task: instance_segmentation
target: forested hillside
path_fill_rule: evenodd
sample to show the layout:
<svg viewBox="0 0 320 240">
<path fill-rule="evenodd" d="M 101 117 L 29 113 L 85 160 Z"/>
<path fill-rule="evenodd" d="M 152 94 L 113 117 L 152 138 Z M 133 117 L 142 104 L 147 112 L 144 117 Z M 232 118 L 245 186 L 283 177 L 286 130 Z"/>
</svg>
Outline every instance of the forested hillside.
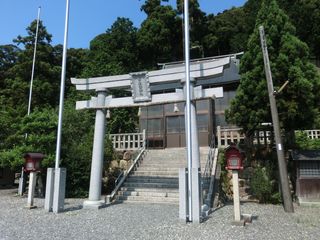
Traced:
<svg viewBox="0 0 320 240">
<path fill-rule="evenodd" d="M 67 191 L 70 196 L 84 194 L 88 186 L 94 119 L 94 113 L 90 111 L 83 111 L 79 112 L 75 110 L 75 100 L 85 99 L 84 94 L 76 91 L 69 81 L 70 77 L 90 77 L 120 74 L 157 68 L 157 63 L 183 60 L 183 39 L 182 0 L 177 0 L 177 9 L 162 4 L 165 0 L 148 0 L 142 2 L 141 11 L 145 12 L 147 16 L 139 28 L 135 27 L 130 19 L 120 17 L 104 32 L 92 39 L 89 49 L 69 49 L 67 60 L 67 76 L 64 115 L 62 147 L 62 166 L 67 167 L 68 171 Z M 9 167 L 18 171 L 22 164 L 22 153 L 28 151 L 36 151 L 43 152 L 46 156 L 43 167 L 53 166 L 55 149 L 61 67 L 62 45 L 53 46 L 51 42 L 52 37 L 45 27 L 46 23 L 41 21 L 40 25 L 33 90 L 31 110 L 31 115 L 27 116 L 29 89 L 36 25 L 34 20 L 26 29 L 26 34 L 15 39 L 10 43 L 0 46 L 0 102 L 1 106 L 0 123 L 0 167 Z M 197 0 L 190 0 L 191 58 L 197 58 L 234 53 L 248 50 L 248 40 L 255 27 L 256 19 L 262 0 L 248 0 L 243 7 L 230 9 L 216 15 L 204 13 L 201 9 Z M 310 48 L 310 58 L 320 60 L 320 0 L 278 0 L 279 5 L 289 17 L 293 27 L 297 30 L 292 32 Z M 137 109 L 119 109 L 112 112 L 107 131 L 113 133 L 132 131 L 136 128 Z M 106 162 L 111 158 L 110 149 L 106 148 Z M 130 121 L 122 121 L 125 115 Z M 116 92 L 112 94 L 123 94 Z"/>
</svg>

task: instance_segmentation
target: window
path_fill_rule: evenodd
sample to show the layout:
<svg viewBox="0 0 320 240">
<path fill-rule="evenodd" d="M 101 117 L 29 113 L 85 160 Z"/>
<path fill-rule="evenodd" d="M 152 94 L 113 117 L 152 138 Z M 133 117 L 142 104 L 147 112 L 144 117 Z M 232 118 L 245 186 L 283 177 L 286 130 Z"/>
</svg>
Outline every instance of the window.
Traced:
<svg viewBox="0 0 320 240">
<path fill-rule="evenodd" d="M 197 121 L 198 131 L 201 132 L 208 132 L 208 116 L 207 114 L 203 114 L 201 115 L 197 115 Z"/>
<path fill-rule="evenodd" d="M 196 102 L 196 107 L 197 111 L 209 111 L 209 102 L 206 98 L 205 100 L 200 100 Z"/>
<path fill-rule="evenodd" d="M 300 168 L 299 169 L 300 177 L 320 177 L 320 161 L 301 161 L 299 165 Z"/>
<path fill-rule="evenodd" d="M 152 117 L 159 116 L 163 116 L 163 105 L 151 105 L 153 106 L 149 106 L 148 109 L 148 113 L 147 113 L 149 118 Z"/>
</svg>

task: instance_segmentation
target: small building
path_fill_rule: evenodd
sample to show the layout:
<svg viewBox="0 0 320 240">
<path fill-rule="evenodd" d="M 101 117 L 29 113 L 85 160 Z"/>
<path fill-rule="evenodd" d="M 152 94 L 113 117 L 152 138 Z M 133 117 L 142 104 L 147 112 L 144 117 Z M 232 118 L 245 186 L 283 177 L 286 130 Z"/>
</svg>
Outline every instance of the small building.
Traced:
<svg viewBox="0 0 320 240">
<path fill-rule="evenodd" d="M 298 198 L 300 204 L 320 204 L 320 150 L 294 150 L 291 154 L 292 159 L 295 163 L 297 176 L 296 177 L 296 195 Z"/>
</svg>

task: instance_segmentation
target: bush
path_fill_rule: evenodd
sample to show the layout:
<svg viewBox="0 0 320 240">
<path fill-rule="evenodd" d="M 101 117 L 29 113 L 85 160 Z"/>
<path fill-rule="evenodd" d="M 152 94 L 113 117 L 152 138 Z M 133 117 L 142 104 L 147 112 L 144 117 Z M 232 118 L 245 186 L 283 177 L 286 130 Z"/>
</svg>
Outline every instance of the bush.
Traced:
<svg viewBox="0 0 320 240">
<path fill-rule="evenodd" d="M 298 131 L 295 133 L 296 143 L 296 147 L 300 149 L 309 150 L 313 150 L 320 149 L 320 139 L 310 139 L 307 134 L 303 131 Z"/>
<path fill-rule="evenodd" d="M 271 165 L 263 167 L 259 165 L 255 168 L 255 170 L 251 179 L 250 184 L 251 190 L 254 196 L 262 203 L 271 203 L 276 204 L 281 202 L 281 195 L 278 190 L 277 188 L 277 184 L 276 180 L 273 179 L 272 173 L 275 173 Z"/>
</svg>

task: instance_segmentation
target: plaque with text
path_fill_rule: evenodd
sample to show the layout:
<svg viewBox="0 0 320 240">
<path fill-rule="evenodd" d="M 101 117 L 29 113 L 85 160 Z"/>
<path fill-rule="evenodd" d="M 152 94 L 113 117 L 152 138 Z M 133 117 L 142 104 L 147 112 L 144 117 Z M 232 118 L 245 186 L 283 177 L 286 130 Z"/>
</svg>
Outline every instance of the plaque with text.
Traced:
<svg viewBox="0 0 320 240">
<path fill-rule="evenodd" d="M 147 72 L 141 72 L 137 73 L 131 73 L 131 87 L 133 100 L 135 103 L 138 102 L 144 102 L 151 101 L 151 95 L 149 81 L 148 77 Z"/>
</svg>

